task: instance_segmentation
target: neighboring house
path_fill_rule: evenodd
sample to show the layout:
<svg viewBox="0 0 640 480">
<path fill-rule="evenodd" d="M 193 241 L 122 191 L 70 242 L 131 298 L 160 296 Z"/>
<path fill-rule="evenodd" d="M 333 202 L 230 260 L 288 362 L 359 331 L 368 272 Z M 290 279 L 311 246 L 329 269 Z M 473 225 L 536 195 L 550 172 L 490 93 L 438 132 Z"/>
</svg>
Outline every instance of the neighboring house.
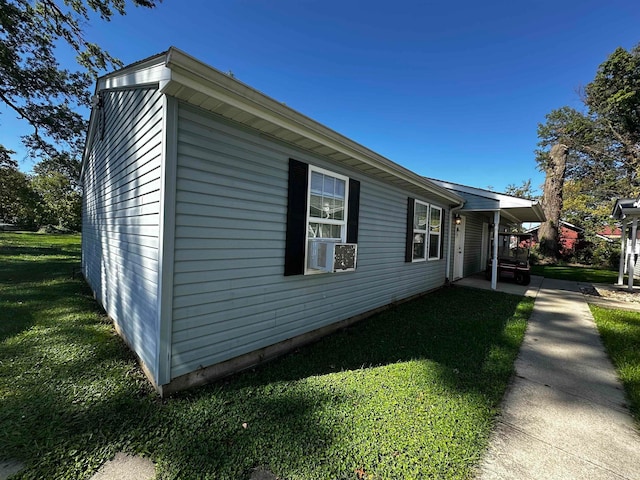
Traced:
<svg viewBox="0 0 640 480">
<path fill-rule="evenodd" d="M 622 232 L 619 227 L 614 227 L 606 226 L 597 234 L 605 238 L 615 242 L 615 241 L 619 242 L 621 237 Z"/>
<path fill-rule="evenodd" d="M 443 286 L 450 280 L 480 270 L 486 254 L 479 248 L 488 236 L 489 223 L 499 225 L 527 220 L 537 208 L 532 202 L 474 189 L 482 208 L 476 209 L 473 194 L 424 178 L 174 48 L 98 79 L 82 167 L 83 207 L 82 268 L 87 281 L 161 395 L 205 382 L 260 362 L 394 304 Z M 453 243 L 466 251 L 462 265 L 450 252 Z M 464 222 L 454 227 L 456 215 L 468 221 Z"/>
<path fill-rule="evenodd" d="M 565 221 L 561 220 L 560 222 L 559 241 L 561 254 L 567 256 L 575 252 L 575 249 L 579 242 L 584 239 L 584 229 Z M 536 246 L 539 242 L 539 232 L 540 226 L 539 225 L 525 231 L 532 234 L 532 244 Z"/>
<path fill-rule="evenodd" d="M 567 256 L 572 255 L 585 239 L 585 230 L 582 228 L 568 222 L 560 220 L 560 230 L 559 234 L 560 250 L 560 254 Z M 615 232 L 617 231 L 617 239 L 621 238 L 619 228 L 614 230 L 609 227 L 605 227 L 602 233 L 596 233 L 595 238 L 606 242 L 611 243 L 615 238 Z M 533 245 L 539 244 L 539 225 L 525 231 L 533 235 Z"/>
</svg>

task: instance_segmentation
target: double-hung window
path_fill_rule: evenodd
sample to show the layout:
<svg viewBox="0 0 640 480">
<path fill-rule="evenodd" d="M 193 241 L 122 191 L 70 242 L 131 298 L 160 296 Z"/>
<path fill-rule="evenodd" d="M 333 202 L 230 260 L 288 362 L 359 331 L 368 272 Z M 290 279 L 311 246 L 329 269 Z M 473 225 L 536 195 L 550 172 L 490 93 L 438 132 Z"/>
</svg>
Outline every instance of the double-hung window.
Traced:
<svg viewBox="0 0 640 480">
<path fill-rule="evenodd" d="M 336 243 L 358 244 L 358 236 L 360 182 L 352 178 L 290 158 L 289 164 L 287 220 L 285 259 L 285 276 L 329 272 L 334 268 L 333 260 L 337 258 L 355 259 L 355 249 L 342 248 L 338 254 Z M 355 267 L 343 267 L 341 271 L 352 271 Z M 350 264 L 344 260 L 341 265 Z"/>
<path fill-rule="evenodd" d="M 308 237 L 310 241 L 316 239 L 332 239 L 338 242 L 345 240 L 346 230 L 346 200 L 348 196 L 348 178 L 310 166 L 308 213 Z"/>
<path fill-rule="evenodd" d="M 413 249 L 412 260 L 417 261 L 426 260 L 427 246 L 426 241 L 429 227 L 427 223 L 429 209 L 429 205 L 416 200 L 415 203 L 413 219 Z"/>
<path fill-rule="evenodd" d="M 325 170 L 310 166 L 309 171 L 309 191 L 307 225 L 307 250 L 306 273 L 320 273 L 326 271 L 330 259 L 326 257 L 331 253 L 331 243 L 337 243 L 346 241 L 347 219 L 348 178 Z"/>
<path fill-rule="evenodd" d="M 406 261 L 411 262 L 415 262 L 440 259 L 441 257 L 443 208 L 410 198 L 409 201 L 408 233 L 409 237 L 407 241 L 407 256 Z"/>
<path fill-rule="evenodd" d="M 440 249 L 441 249 L 442 242 L 441 244 L 442 208 L 430 204 L 429 225 L 429 230 L 428 234 L 429 238 L 428 259 L 431 260 L 439 259 L 441 255 Z"/>
</svg>

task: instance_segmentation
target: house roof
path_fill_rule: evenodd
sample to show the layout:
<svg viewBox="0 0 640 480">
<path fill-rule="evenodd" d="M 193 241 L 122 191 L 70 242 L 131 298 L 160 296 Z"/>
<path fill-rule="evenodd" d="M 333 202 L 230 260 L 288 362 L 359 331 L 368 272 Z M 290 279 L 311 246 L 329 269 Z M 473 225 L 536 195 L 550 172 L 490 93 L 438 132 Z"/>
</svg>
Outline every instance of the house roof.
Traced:
<svg viewBox="0 0 640 480">
<path fill-rule="evenodd" d="M 487 190 L 446 181 L 434 179 L 429 180 L 460 195 L 465 199 L 465 206 L 459 211 L 473 211 L 482 212 L 499 211 L 501 215 L 511 222 L 515 223 L 532 222 L 544 222 L 546 218 L 541 206 L 538 201 L 512 196 Z"/>
<path fill-rule="evenodd" d="M 334 160 L 349 167 L 375 177 L 409 191 L 437 196 L 450 204 L 460 205 L 464 200 L 461 196 L 411 171 L 357 143 L 228 75 L 200 61 L 172 46 L 165 52 L 135 63 L 98 79 L 96 93 L 107 90 L 156 85 L 162 93 L 205 109 L 258 131 L 263 135 L 271 137 Z"/>
<path fill-rule="evenodd" d="M 604 227 L 603 231 L 599 233 L 595 233 L 595 237 L 610 243 L 610 242 L 614 241 L 605 233 L 609 231 L 608 235 L 613 235 L 613 234 L 609 226 Z M 574 231 L 578 233 L 585 233 L 585 229 L 560 219 L 560 225 L 565 228 Z M 539 225 L 526 230 L 527 233 L 531 233 L 535 232 L 539 230 L 540 226 Z M 618 228 L 618 238 L 620 235 L 620 231 Z"/>
<path fill-rule="evenodd" d="M 560 226 L 581 233 L 585 232 L 584 228 L 575 225 L 570 223 L 563 220 L 560 220 Z M 537 231 L 540 227 L 540 225 L 538 225 L 533 227 L 526 230 L 527 233 L 532 233 Z"/>
</svg>

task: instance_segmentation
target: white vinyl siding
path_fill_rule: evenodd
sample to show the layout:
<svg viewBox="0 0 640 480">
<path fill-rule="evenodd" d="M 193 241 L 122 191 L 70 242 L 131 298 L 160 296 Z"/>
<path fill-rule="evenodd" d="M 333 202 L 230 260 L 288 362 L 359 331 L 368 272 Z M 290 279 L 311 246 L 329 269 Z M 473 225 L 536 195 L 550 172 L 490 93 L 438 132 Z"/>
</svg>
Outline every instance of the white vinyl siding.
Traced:
<svg viewBox="0 0 640 480">
<path fill-rule="evenodd" d="M 178 116 L 178 144 L 172 347 L 172 378 L 261 348 L 373 309 L 443 285 L 445 277 L 445 262 L 405 263 L 406 215 L 407 192 L 350 170 L 323 157 L 315 156 L 235 125 L 197 108 L 180 104 Z M 357 270 L 347 275 L 284 276 L 284 267 L 289 157 L 361 182 Z"/>
<path fill-rule="evenodd" d="M 85 195 L 83 201 L 82 262 L 84 274 L 97 299 L 120 328 L 126 340 L 155 376 L 158 329 L 158 308 L 157 295 L 159 266 L 158 261 L 160 199 L 160 169 L 162 154 L 162 96 L 154 89 L 103 91 L 103 110 L 95 110 L 96 126 L 90 139 L 82 177 Z"/>
</svg>

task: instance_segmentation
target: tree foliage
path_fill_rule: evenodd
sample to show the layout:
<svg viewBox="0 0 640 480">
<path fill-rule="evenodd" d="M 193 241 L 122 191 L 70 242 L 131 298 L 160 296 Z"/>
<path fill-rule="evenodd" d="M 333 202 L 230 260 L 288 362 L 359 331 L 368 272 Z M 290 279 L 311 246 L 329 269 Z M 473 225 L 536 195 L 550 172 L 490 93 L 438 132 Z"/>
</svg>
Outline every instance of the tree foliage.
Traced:
<svg viewBox="0 0 640 480">
<path fill-rule="evenodd" d="M 0 154 L 6 155 L 6 159 L 0 158 L 0 223 L 7 223 L 19 225 L 20 227 L 32 228 L 36 225 L 36 212 L 38 204 L 38 200 L 30 185 L 30 181 L 27 175 L 18 170 L 16 161 L 10 157 L 13 152 L 0 149 Z"/>
<path fill-rule="evenodd" d="M 531 178 L 523 181 L 521 185 L 509 184 L 505 189 L 505 194 L 516 197 L 529 199 L 533 200 L 537 199 L 531 184 Z"/>
<path fill-rule="evenodd" d="M 640 188 L 640 44 L 629 51 L 619 47 L 598 67 L 594 80 L 585 86 L 582 97 L 585 110 L 579 111 L 566 106 L 552 111 L 546 117 L 546 122 L 538 126 L 539 148 L 536 152 L 536 160 L 540 169 L 546 173 L 548 178 L 554 174 L 551 152 L 555 145 L 563 145 L 567 148 L 566 169 L 563 176 L 564 189 L 543 191 L 543 203 L 563 203 L 562 215 L 569 221 L 590 231 L 596 230 L 609 222 L 608 215 L 614 198 L 639 195 Z"/>
<path fill-rule="evenodd" d="M 46 225 L 53 225 L 59 228 L 76 231 L 81 229 L 81 189 L 78 182 L 80 161 L 66 154 L 61 155 L 43 160 L 34 167 L 34 175 L 27 175 L 17 169 L 17 162 L 10 157 L 13 152 L 6 151 L 8 161 L 0 164 L 0 220 L 4 223 L 12 224 L 21 228 L 31 229 Z"/>
<path fill-rule="evenodd" d="M 32 126 L 33 133 L 22 138 L 32 155 L 44 154 L 54 157 L 62 148 L 77 156 L 82 148 L 83 138 L 86 128 L 86 120 L 78 111 L 79 107 L 88 106 L 90 100 L 89 87 L 99 71 L 120 66 L 120 62 L 98 46 L 86 39 L 82 27 L 96 15 L 102 20 L 107 21 L 115 14 L 125 15 L 125 0 L 36 0 L 0 0 L 0 101 Z M 61 68 L 57 59 L 58 51 L 61 45 L 71 49 L 75 54 L 79 67 L 77 71 Z M 162 0 L 131 0 L 135 6 L 153 7 Z"/>
</svg>

